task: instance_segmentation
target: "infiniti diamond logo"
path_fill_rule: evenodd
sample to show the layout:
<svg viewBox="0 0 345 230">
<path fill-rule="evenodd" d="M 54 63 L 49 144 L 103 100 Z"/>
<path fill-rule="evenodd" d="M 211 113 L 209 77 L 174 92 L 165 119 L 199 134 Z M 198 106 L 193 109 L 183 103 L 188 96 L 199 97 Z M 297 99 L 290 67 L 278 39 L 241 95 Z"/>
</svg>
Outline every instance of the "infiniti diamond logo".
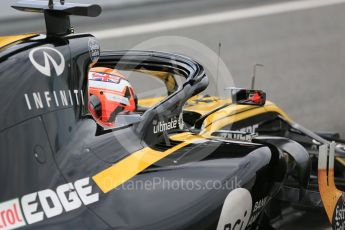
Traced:
<svg viewBox="0 0 345 230">
<path fill-rule="evenodd" d="M 55 71 L 57 76 L 59 76 L 63 73 L 65 66 L 65 60 L 63 55 L 57 50 L 53 48 L 49 47 L 37 47 L 39 48 L 32 49 L 29 54 L 29 58 L 31 62 L 38 71 L 47 76 L 50 77 L 52 76 L 52 68 Z M 43 57 L 44 63 L 39 63 L 38 60 L 42 59 Z M 58 60 L 55 59 L 58 57 Z"/>
</svg>

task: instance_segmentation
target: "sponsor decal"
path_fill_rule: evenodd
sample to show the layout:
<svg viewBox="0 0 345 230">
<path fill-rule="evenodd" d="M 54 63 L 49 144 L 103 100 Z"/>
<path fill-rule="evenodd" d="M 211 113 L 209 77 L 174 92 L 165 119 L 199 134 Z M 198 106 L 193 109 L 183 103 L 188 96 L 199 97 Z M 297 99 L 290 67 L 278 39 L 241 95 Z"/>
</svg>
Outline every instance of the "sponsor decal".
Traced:
<svg viewBox="0 0 345 230">
<path fill-rule="evenodd" d="M 83 91 L 81 90 L 76 89 L 74 90 L 61 90 L 51 91 L 35 92 L 28 94 L 24 94 L 24 97 L 27 107 L 28 110 L 39 109 L 54 108 L 66 107 L 76 105 L 84 105 Z"/>
<path fill-rule="evenodd" d="M 56 75 L 59 76 L 64 72 L 65 66 L 65 60 L 63 55 L 56 49 L 49 47 L 39 47 L 31 50 L 29 54 L 29 58 L 34 67 L 40 72 L 44 75 L 51 77 L 53 72 L 55 71 Z M 43 58 L 44 62 L 42 63 L 38 60 L 42 60 Z M 51 70 L 53 69 L 54 71 Z"/>
<path fill-rule="evenodd" d="M 231 191 L 226 198 L 224 202 L 220 217 L 217 228 L 217 230 L 230 230 L 245 229 L 249 221 L 251 215 L 252 205 L 252 198 L 250 192 L 246 189 L 242 188 L 238 188 Z"/>
<path fill-rule="evenodd" d="M 29 194 L 25 195 L 20 199 L 16 199 L 2 203 L 0 203 L 0 229 L 5 230 L 12 229 L 36 223 L 52 218 L 79 208 L 83 205 L 89 205 L 98 201 L 99 201 L 99 193 L 92 193 L 93 188 L 90 184 L 90 178 L 83 178 L 73 183 L 69 183 L 58 186 L 55 190 L 47 189 Z"/>
<path fill-rule="evenodd" d="M 0 203 L 0 229 L 4 229 L 8 230 L 11 229 L 15 229 L 26 225 L 22 212 L 20 208 L 19 199 L 15 199 L 6 202 Z"/>
<path fill-rule="evenodd" d="M 218 134 L 220 135 L 220 136 L 228 139 L 244 141 L 252 141 L 253 137 L 259 136 L 258 135 L 256 132 L 256 131 L 259 126 L 260 125 L 256 124 L 254 125 L 239 129 L 240 130 L 234 130 L 234 132 L 242 132 L 247 133 L 249 134 L 233 133 L 226 133 L 226 132 Z M 251 134 L 255 134 L 256 135 L 251 135 Z"/>
<path fill-rule="evenodd" d="M 182 112 L 179 116 L 178 121 L 179 129 L 183 130 L 184 128 L 183 114 Z"/>
<path fill-rule="evenodd" d="M 170 120 L 168 121 L 160 121 L 154 120 L 153 123 L 153 133 L 155 134 L 168 131 L 177 128 L 182 129 L 184 128 L 184 124 L 182 112 L 177 119 L 177 117 L 170 118 Z"/>
<path fill-rule="evenodd" d="M 270 200 L 270 198 L 269 197 L 265 197 L 261 199 L 260 200 L 255 202 L 252 213 L 251 217 L 248 223 L 248 226 L 253 224 L 256 221 L 258 217 L 261 213 L 264 208 L 268 203 Z"/>
<path fill-rule="evenodd" d="M 338 230 L 340 230 L 345 229 L 345 205 L 344 201 L 345 195 L 343 192 L 342 194 L 339 198 L 335 208 L 334 210 L 333 217 L 332 225 L 333 229 Z"/>
<path fill-rule="evenodd" d="M 105 96 L 107 100 L 120 103 L 126 105 L 130 105 L 129 99 L 120 95 L 111 93 L 104 93 Z"/>
<path fill-rule="evenodd" d="M 89 38 L 88 45 L 90 57 L 91 61 L 95 63 L 96 62 L 98 61 L 100 54 L 100 46 L 98 41 L 94 38 Z"/>
</svg>

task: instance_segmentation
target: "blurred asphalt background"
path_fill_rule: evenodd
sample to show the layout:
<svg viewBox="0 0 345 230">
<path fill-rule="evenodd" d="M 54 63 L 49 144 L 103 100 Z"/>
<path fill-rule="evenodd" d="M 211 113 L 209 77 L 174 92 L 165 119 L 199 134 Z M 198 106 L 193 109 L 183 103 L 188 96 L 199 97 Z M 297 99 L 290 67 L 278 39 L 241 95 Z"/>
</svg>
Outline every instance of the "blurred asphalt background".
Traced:
<svg viewBox="0 0 345 230">
<path fill-rule="evenodd" d="M 224 21 L 216 23 L 193 26 L 186 28 L 164 29 L 146 33 L 142 31 L 132 34 L 111 36 L 107 35 L 100 39 L 102 48 L 108 50 L 129 49 L 146 40 L 164 35 L 183 36 L 199 41 L 217 53 L 218 42 L 222 43 L 221 57 L 231 72 L 236 86 L 241 87 L 249 87 L 253 64 L 260 63 L 266 66 L 258 71 L 256 88 L 264 89 L 268 93 L 268 98 L 278 104 L 297 122 L 315 131 L 333 131 L 340 132 L 345 138 L 345 105 L 344 101 L 345 77 L 345 3 L 330 4 L 335 0 L 280 1 L 276 0 L 128 0 L 102 0 L 93 2 L 103 5 L 104 11 L 100 17 L 92 19 L 77 18 L 72 21 L 77 32 L 89 32 L 120 28 L 122 29 L 138 25 L 148 26 L 152 23 L 195 16 L 202 16 L 230 11 L 239 12 L 248 9 L 273 6 L 277 4 L 294 3 L 326 2 L 330 5 L 314 7 L 307 9 L 293 9 L 288 12 L 277 12 L 261 16 L 243 17 L 237 20 Z M 16 12 L 8 7 L 16 1 L 8 0 L 2 0 L 0 11 L 0 35 L 4 35 L 45 30 L 41 16 Z M 290 216 L 278 224 L 279 229 L 325 229 L 329 228 L 323 215 L 316 213 L 291 212 Z M 92 0 L 80 0 L 77 2 L 92 2 Z"/>
</svg>

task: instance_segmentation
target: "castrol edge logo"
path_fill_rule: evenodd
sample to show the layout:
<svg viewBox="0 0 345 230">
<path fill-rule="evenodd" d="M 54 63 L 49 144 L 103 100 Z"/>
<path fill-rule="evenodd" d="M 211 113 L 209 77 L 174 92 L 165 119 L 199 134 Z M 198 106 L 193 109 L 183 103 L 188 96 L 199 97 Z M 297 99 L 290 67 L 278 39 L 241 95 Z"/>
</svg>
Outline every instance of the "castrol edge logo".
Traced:
<svg viewBox="0 0 345 230">
<path fill-rule="evenodd" d="M 94 193 L 92 185 L 90 185 L 90 178 L 84 178 L 73 183 L 69 183 L 58 186 L 55 190 L 47 189 L 22 196 L 22 197 L 0 203 L 0 230 L 7 230 L 14 229 L 28 225 L 38 223 L 43 221 L 63 214 L 79 208 L 83 205 L 89 205 L 98 201 L 99 201 L 99 193 Z"/>
<path fill-rule="evenodd" d="M 9 201 L 1 203 L 0 204 L 0 229 L 13 229 L 21 227 L 26 225 L 26 223 L 23 217 L 22 210 L 21 212 L 20 206 L 19 199 L 14 199 Z"/>
</svg>

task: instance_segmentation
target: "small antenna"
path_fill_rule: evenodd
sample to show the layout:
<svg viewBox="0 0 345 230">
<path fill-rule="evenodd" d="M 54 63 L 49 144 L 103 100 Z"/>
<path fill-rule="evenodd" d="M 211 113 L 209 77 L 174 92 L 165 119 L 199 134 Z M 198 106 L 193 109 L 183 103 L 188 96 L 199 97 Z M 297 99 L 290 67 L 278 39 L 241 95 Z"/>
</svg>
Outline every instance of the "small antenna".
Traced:
<svg viewBox="0 0 345 230">
<path fill-rule="evenodd" d="M 219 42 L 218 45 L 218 53 L 217 66 L 216 81 L 216 96 L 220 96 L 218 94 L 218 85 L 219 71 L 219 67 L 221 52 L 221 42 Z"/>
<path fill-rule="evenodd" d="M 53 0 L 49 0 L 48 5 L 49 9 L 53 9 L 54 5 L 54 4 Z"/>
<path fill-rule="evenodd" d="M 253 67 L 253 73 L 251 85 L 251 89 L 254 89 L 255 87 L 256 72 L 257 67 L 264 67 L 264 65 L 262 64 L 255 64 Z"/>
</svg>

